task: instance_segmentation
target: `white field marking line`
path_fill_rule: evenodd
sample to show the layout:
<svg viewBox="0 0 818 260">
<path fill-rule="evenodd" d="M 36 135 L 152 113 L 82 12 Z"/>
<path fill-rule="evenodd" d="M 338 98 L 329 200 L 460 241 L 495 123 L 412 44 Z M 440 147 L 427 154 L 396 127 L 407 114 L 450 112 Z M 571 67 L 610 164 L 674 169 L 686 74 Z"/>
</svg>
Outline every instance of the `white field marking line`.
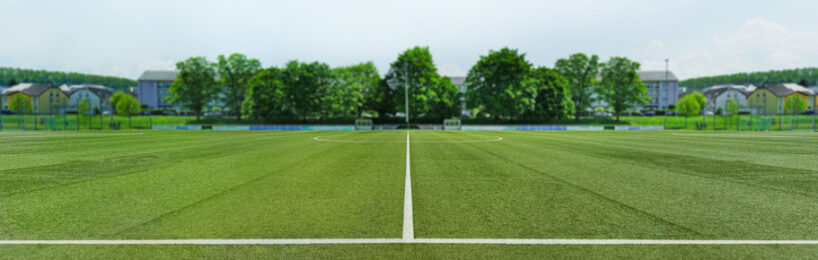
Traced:
<svg viewBox="0 0 818 260">
<path fill-rule="evenodd" d="M 403 229 L 402 240 L 414 240 L 413 219 L 412 194 L 411 186 L 410 167 L 410 132 L 411 131 L 407 130 L 406 134 L 406 161 L 405 184 L 404 202 L 403 219 Z"/>
<path fill-rule="evenodd" d="M 666 240 L 644 239 L 468 239 L 446 238 L 428 238 L 408 239 L 386 238 L 336 239 L 331 238 L 325 239 L 311 239 L 173 239 L 141 240 L 0 240 L 0 245 L 189 245 L 193 244 L 198 245 L 291 245 L 328 244 L 488 244 L 511 245 L 818 245 L 818 240 Z"/>
<path fill-rule="evenodd" d="M 327 137 L 338 136 L 336 135 L 332 135 L 330 136 L 317 136 L 312 139 L 320 142 L 333 142 L 356 143 L 399 143 L 404 141 L 398 141 L 376 140 L 335 140 L 321 139 Z M 417 143 L 461 143 L 484 142 L 489 142 L 500 141 L 504 138 L 497 136 L 483 136 L 486 137 L 490 137 L 495 139 L 483 140 L 464 140 L 460 141 L 456 140 L 451 140 L 429 141 L 414 141 Z"/>
<path fill-rule="evenodd" d="M 273 135 L 259 137 L 255 138 L 256 140 L 271 139 L 275 139 L 275 138 L 291 136 L 296 135 L 304 135 L 308 133 L 302 132 L 297 132 L 297 131 L 293 133 L 277 133 L 271 134 Z"/>
</svg>

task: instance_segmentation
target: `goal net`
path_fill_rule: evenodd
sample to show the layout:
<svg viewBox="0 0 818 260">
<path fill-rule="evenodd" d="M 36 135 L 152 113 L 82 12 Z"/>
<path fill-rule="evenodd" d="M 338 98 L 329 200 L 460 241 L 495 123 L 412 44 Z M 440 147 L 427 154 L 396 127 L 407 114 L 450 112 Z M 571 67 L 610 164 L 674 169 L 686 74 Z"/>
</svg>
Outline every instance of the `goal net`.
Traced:
<svg viewBox="0 0 818 260">
<path fill-rule="evenodd" d="M 370 119 L 356 119 L 355 124 L 355 130 L 372 130 L 373 128 L 373 121 Z"/>
<path fill-rule="evenodd" d="M 461 120 L 457 119 L 445 119 L 443 124 L 444 128 L 444 130 L 461 130 Z"/>
</svg>

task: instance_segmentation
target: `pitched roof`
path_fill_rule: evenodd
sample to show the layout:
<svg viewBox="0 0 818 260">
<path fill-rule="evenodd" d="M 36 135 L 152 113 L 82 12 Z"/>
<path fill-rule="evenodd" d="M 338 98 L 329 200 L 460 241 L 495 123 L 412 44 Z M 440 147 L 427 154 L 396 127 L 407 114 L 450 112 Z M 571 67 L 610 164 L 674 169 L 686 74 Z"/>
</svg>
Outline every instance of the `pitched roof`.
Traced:
<svg viewBox="0 0 818 260">
<path fill-rule="evenodd" d="M 21 83 L 11 87 L 3 90 L 1 95 L 7 95 L 19 92 L 29 96 L 38 96 L 49 89 L 59 89 L 59 88 L 50 84 L 30 83 Z"/>
<path fill-rule="evenodd" d="M 751 84 L 747 86 L 745 90 L 745 95 L 748 95 L 755 91 L 757 88 L 757 87 Z"/>
<path fill-rule="evenodd" d="M 61 90 L 65 93 L 70 95 L 71 91 L 72 91 L 70 87 L 67 85 L 64 84 L 59 87 L 60 91 Z"/>
<path fill-rule="evenodd" d="M 99 85 L 81 84 L 83 85 L 73 85 L 70 87 L 71 91 L 71 94 L 81 90 L 87 90 L 91 92 L 95 95 L 101 98 L 106 98 L 112 96 L 113 92 L 114 92 L 113 89 L 112 89 Z"/>
<path fill-rule="evenodd" d="M 775 84 L 766 84 L 756 89 L 767 89 L 777 96 L 788 96 L 794 93 L 799 93 L 810 96 L 815 95 L 813 91 L 797 84 L 791 83 L 779 83 Z"/>
<path fill-rule="evenodd" d="M 174 81 L 179 71 L 173 70 L 149 70 L 144 72 L 138 79 L 138 81 Z"/>
<path fill-rule="evenodd" d="M 668 71 L 660 70 L 662 71 L 639 71 L 640 78 L 643 82 L 646 81 L 678 81 L 678 79 L 672 72 Z"/>
<path fill-rule="evenodd" d="M 743 95 L 747 95 L 756 89 L 756 87 L 752 85 L 747 86 L 739 85 L 735 85 L 730 84 L 726 85 L 719 85 L 713 86 L 703 89 L 702 93 L 708 98 L 713 98 L 717 97 L 727 91 L 731 90 L 740 91 Z"/>
</svg>

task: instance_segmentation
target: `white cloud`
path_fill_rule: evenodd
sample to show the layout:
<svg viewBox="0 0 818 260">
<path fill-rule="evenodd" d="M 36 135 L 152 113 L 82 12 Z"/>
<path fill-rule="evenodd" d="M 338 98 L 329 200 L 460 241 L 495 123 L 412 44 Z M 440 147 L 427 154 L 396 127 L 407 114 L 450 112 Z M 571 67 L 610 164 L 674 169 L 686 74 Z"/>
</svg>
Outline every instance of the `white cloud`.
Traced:
<svg viewBox="0 0 818 260">
<path fill-rule="evenodd" d="M 671 58 L 670 69 L 681 78 L 685 78 L 741 72 L 763 71 L 775 69 L 786 69 L 815 66 L 809 62 L 818 59 L 818 30 L 794 30 L 786 26 L 759 18 L 754 18 L 747 21 L 735 30 L 729 33 L 714 35 L 711 41 L 702 47 L 684 52 Z M 642 61 L 643 69 L 664 69 L 664 62 L 656 59 L 647 59 Z M 647 45 L 646 50 L 655 50 L 657 45 L 654 40 Z"/>
<path fill-rule="evenodd" d="M 660 41 L 656 40 L 652 40 L 648 45 L 645 50 L 645 52 L 649 55 L 654 55 L 661 54 L 665 51 L 664 44 Z"/>
<path fill-rule="evenodd" d="M 438 72 L 440 75 L 447 76 L 464 76 L 468 73 L 466 71 L 462 69 L 459 65 L 455 64 L 443 64 L 438 66 Z"/>
</svg>

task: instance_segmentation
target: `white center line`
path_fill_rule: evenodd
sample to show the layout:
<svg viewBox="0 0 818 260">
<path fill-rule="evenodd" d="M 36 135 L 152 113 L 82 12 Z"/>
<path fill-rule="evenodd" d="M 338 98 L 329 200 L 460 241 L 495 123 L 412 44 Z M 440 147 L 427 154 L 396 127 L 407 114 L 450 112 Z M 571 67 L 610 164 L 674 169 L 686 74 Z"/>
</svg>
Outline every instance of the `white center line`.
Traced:
<svg viewBox="0 0 818 260">
<path fill-rule="evenodd" d="M 406 137 L 406 164 L 405 183 L 404 204 L 403 227 L 403 240 L 414 240 L 413 219 L 412 196 L 411 184 L 410 169 L 410 137 L 409 130 L 407 130 Z"/>
</svg>

